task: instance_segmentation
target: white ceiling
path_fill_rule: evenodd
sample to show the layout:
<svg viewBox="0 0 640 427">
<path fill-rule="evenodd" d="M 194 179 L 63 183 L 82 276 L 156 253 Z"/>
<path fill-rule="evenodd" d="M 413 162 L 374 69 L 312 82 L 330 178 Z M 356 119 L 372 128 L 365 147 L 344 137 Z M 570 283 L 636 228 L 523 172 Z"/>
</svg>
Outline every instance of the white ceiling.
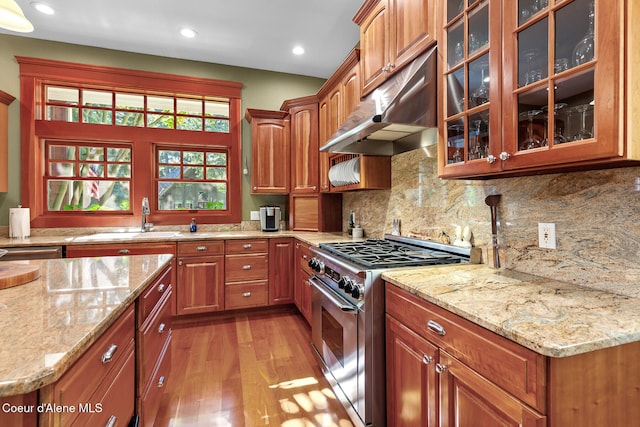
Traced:
<svg viewBox="0 0 640 427">
<path fill-rule="evenodd" d="M 2 29 L 0 33 L 177 58 L 268 70 L 325 78 L 329 77 L 346 57 L 358 41 L 358 28 L 351 20 L 364 0 L 114 0 L 37 0 L 54 8 L 56 13 L 50 16 L 39 13 L 31 5 L 35 0 L 16 0 L 36 29 L 31 33 L 14 33 Z M 197 30 L 198 36 L 188 40 L 178 33 L 183 26 Z M 295 45 L 302 45 L 306 52 L 301 56 L 294 56 L 291 51 Z"/>
</svg>

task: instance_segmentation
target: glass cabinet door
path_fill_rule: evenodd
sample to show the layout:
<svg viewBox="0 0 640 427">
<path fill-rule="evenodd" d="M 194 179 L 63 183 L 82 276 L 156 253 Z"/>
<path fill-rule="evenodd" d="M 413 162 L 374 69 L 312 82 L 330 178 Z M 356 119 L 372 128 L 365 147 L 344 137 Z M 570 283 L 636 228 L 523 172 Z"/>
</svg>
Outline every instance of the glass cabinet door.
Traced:
<svg viewBox="0 0 640 427">
<path fill-rule="evenodd" d="M 616 85 L 610 83 L 611 79 L 618 79 L 620 70 L 619 42 L 613 34 L 620 28 L 615 17 L 620 1 L 586 0 L 517 0 L 506 3 L 507 21 L 513 24 L 505 29 L 505 54 L 505 66 L 514 70 L 510 79 L 505 81 L 503 108 L 507 108 L 505 115 L 513 120 L 505 129 L 505 150 L 511 157 L 504 162 L 503 168 L 514 168 L 576 161 L 616 154 L 618 150 L 617 131 L 613 125 L 619 119 L 618 110 L 612 107 L 617 95 Z"/>
<path fill-rule="evenodd" d="M 494 57 L 500 53 L 500 32 L 490 31 L 492 24 L 492 6 L 495 2 L 499 18 L 499 2 L 495 0 L 446 0 L 443 31 L 445 48 L 444 85 L 446 95 L 444 100 L 443 111 L 445 143 L 446 147 L 445 160 L 446 166 L 466 165 L 476 163 L 476 167 L 485 168 L 490 165 L 487 160 L 491 153 L 492 135 L 499 131 L 500 81 L 497 76 L 500 64 Z"/>
</svg>

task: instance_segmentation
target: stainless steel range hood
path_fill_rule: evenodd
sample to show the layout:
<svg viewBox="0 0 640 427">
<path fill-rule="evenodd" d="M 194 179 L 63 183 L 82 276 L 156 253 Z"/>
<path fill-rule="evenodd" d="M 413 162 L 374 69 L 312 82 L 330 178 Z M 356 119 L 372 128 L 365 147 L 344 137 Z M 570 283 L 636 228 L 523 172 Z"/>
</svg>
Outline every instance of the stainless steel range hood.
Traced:
<svg viewBox="0 0 640 427">
<path fill-rule="evenodd" d="M 341 153 L 360 153 L 380 155 L 391 155 L 423 147 L 437 143 L 437 127 L 436 104 L 437 89 L 436 78 L 436 50 L 435 46 L 420 56 L 364 98 L 355 110 L 350 114 L 341 127 L 320 150 Z"/>
</svg>

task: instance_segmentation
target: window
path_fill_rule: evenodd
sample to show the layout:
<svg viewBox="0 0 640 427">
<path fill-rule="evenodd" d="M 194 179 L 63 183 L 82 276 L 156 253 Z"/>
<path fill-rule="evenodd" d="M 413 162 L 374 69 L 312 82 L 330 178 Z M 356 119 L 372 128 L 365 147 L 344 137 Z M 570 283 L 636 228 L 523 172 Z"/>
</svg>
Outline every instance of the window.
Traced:
<svg viewBox="0 0 640 427">
<path fill-rule="evenodd" d="M 227 178 L 227 162 L 228 154 L 224 151 L 216 151 L 158 147 L 157 152 L 157 198 L 158 210 L 183 210 L 187 209 L 210 210 L 224 210 L 227 206 L 227 191 L 228 187 Z"/>
<path fill-rule="evenodd" d="M 46 162 L 45 185 L 47 197 L 47 211 L 130 211 L 131 167 L 131 145 L 115 145 L 96 143 L 77 143 L 61 141 L 45 141 Z"/>
<path fill-rule="evenodd" d="M 188 224 L 193 216 L 201 223 L 237 223 L 241 221 L 241 173 L 240 96 L 242 84 L 232 82 L 21 57 L 17 57 L 20 64 L 22 102 L 25 107 L 21 116 L 22 204 L 32 209 L 32 227 L 68 227 L 139 226 L 142 197 L 152 200 L 150 221 L 157 225 Z"/>
</svg>

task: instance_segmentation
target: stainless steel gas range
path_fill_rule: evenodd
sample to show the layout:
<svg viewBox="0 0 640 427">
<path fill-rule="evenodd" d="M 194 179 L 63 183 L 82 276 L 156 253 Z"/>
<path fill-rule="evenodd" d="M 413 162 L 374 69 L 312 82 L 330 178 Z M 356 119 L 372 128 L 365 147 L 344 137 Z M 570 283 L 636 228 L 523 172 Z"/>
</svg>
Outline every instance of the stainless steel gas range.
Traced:
<svg viewBox="0 0 640 427">
<path fill-rule="evenodd" d="M 325 375 L 356 426 L 382 427 L 386 425 L 385 378 L 385 351 L 384 288 L 381 275 L 386 269 L 470 262 L 470 249 L 386 234 L 384 239 L 370 239 L 359 241 L 321 244 L 319 248 L 311 248 L 313 256 L 308 262 L 314 273 L 310 281 L 313 286 L 312 301 L 312 343 Z"/>
</svg>

